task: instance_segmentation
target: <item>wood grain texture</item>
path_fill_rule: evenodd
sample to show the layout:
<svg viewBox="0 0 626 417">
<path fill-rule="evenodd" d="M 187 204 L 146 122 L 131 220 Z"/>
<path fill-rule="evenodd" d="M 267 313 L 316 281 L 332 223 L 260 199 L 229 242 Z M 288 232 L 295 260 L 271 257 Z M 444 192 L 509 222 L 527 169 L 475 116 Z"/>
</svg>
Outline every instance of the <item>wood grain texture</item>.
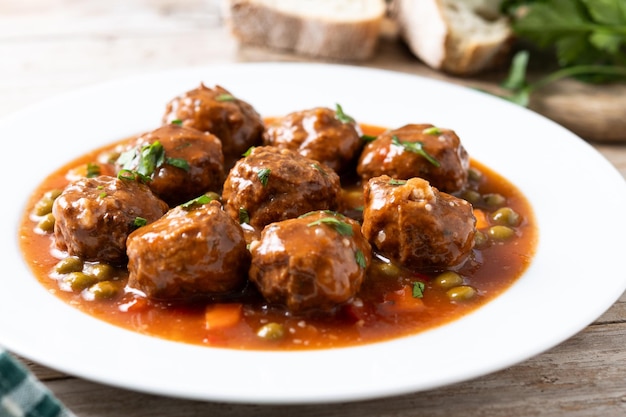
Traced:
<svg viewBox="0 0 626 417">
<path fill-rule="evenodd" d="M 81 0 L 30 0 L 26 2 L 0 1 L 0 117 L 40 100 L 95 83 L 125 76 L 189 66 L 237 62 L 280 61 L 306 61 L 301 57 L 260 48 L 239 46 L 223 26 L 218 5 L 213 0 Z M 288 406 L 268 406 L 189 401 L 133 392 L 82 380 L 22 359 L 45 384 L 80 417 L 137 416 L 292 416 L 402 417 L 417 416 L 497 416 L 614 417 L 626 415 L 626 297 L 625 293 L 614 305 L 586 329 L 553 349 L 507 369 L 469 381 L 435 390 L 396 397 L 343 404 Z M 531 106 L 545 106 L 539 111 L 554 118 L 570 116 L 582 131 L 573 124 L 568 127 L 584 137 L 626 178 L 626 140 L 622 117 L 626 96 L 623 91 L 583 90 L 579 84 L 565 80 L 540 93 Z M 468 79 L 447 76 L 427 68 L 414 58 L 409 50 L 391 36 L 381 39 L 376 55 L 365 66 L 409 73 L 496 92 L 503 73 L 490 73 Z M 349 379 L 349 375 L 336 375 L 329 369 L 329 377 Z M 618 106 L 617 119 L 607 106 Z"/>
</svg>

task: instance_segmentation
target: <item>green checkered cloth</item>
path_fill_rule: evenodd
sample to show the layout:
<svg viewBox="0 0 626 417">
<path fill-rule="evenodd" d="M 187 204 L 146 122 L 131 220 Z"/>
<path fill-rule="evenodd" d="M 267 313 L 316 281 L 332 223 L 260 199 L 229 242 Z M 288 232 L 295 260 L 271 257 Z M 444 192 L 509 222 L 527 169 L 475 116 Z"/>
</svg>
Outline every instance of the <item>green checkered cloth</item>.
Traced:
<svg viewBox="0 0 626 417">
<path fill-rule="evenodd" d="M 69 411 L 28 369 L 7 352 L 0 348 L 0 417 L 72 417 L 75 415 Z"/>
</svg>

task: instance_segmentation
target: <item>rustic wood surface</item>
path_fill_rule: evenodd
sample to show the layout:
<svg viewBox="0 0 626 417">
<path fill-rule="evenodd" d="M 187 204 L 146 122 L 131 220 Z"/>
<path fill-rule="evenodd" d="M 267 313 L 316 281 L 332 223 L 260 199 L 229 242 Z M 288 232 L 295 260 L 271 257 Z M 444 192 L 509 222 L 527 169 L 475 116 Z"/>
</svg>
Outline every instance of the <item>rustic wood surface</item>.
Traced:
<svg viewBox="0 0 626 417">
<path fill-rule="evenodd" d="M 288 54 L 238 46 L 224 27 L 217 4 L 210 0 L 82 0 L 31 0 L 24 2 L 0 0 L 0 117 L 40 100 L 87 85 L 125 76 L 172 68 L 219 63 L 262 61 L 300 61 L 306 59 Z M 545 416 L 626 416 L 626 296 L 622 295 L 621 299 L 596 321 L 580 333 L 556 347 L 518 365 L 478 379 L 431 391 L 385 399 L 339 404 L 288 406 L 244 405 L 189 401 L 143 394 L 101 385 L 60 373 L 23 359 L 40 379 L 78 416 L 242 416 L 246 415 L 265 416 L 288 415 L 315 416 Z M 608 159 L 626 178 L 626 158 L 625 129 L 616 129 L 614 124 L 593 109 L 609 106 L 614 112 L 614 93 L 604 98 L 598 89 L 591 95 L 577 84 L 566 82 L 558 85 L 535 105 L 546 113 L 570 114 L 583 100 L 590 111 L 574 114 L 585 121 L 580 125 L 593 126 L 587 134 L 578 132 Z M 423 67 L 403 46 L 393 39 L 383 39 L 376 57 L 362 65 L 422 75 L 495 91 L 502 74 L 491 74 L 464 80 L 450 78 Z M 564 99 L 570 92 L 578 97 L 578 102 Z"/>
</svg>

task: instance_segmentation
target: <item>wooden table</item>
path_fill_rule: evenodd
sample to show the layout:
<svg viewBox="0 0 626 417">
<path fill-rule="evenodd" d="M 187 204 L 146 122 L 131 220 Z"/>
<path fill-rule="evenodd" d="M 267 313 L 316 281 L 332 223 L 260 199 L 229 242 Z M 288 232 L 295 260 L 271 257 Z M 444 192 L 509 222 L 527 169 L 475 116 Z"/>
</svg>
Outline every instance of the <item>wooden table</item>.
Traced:
<svg viewBox="0 0 626 417">
<path fill-rule="evenodd" d="M 94 83 L 129 75 L 180 67 L 235 62 L 304 60 L 299 57 L 247 47 L 239 47 L 222 24 L 218 5 L 209 0 L 111 0 L 107 1 L 31 0 L 24 2 L 0 0 L 0 117 L 51 96 Z M 431 391 L 378 400 L 340 404 L 291 406 L 269 406 L 195 402 L 148 395 L 105 386 L 72 377 L 24 360 L 41 380 L 70 408 L 79 416 L 197 416 L 212 415 L 237 416 L 316 415 L 339 416 L 537 416 L 626 416 L 626 296 L 622 298 L 594 323 L 572 338 L 551 350 L 518 365 L 478 379 Z M 489 87 L 497 76 L 486 76 L 465 80 L 451 79 L 424 67 L 400 44 L 392 40 L 383 40 L 376 57 L 362 65 L 429 76 L 463 84 Z M 624 144 L 591 142 L 626 178 L 626 135 Z"/>
</svg>

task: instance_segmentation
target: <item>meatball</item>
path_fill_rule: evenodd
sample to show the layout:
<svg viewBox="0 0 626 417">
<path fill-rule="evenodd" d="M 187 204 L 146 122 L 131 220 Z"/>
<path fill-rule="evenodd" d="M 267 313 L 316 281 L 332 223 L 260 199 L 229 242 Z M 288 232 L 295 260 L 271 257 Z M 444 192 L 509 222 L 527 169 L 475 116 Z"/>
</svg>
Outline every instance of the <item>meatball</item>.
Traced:
<svg viewBox="0 0 626 417">
<path fill-rule="evenodd" d="M 358 128 L 353 120 L 341 112 L 336 112 L 327 108 L 318 107 L 308 110 L 291 113 L 281 118 L 276 119 L 267 125 L 264 137 L 264 144 L 294 150 L 307 157 L 325 164 L 337 172 L 343 172 L 354 159 L 361 147 L 362 142 Z"/>
<path fill-rule="evenodd" d="M 211 89 L 202 84 L 197 88 L 189 91 L 171 100 L 167 105 L 163 120 L 164 125 L 179 120 L 183 126 L 209 132 L 217 136 L 221 140 L 226 164 L 229 168 L 248 148 L 261 144 L 264 125 L 262 118 L 250 104 L 234 96 L 227 90 L 219 86 Z"/>
<path fill-rule="evenodd" d="M 247 223 L 259 230 L 270 223 L 296 217 L 313 210 L 336 210 L 341 193 L 340 179 L 333 170 L 299 154 L 292 150 L 273 147 L 255 147 L 246 157 L 239 160 L 229 173 L 224 184 L 222 197 L 225 202 L 225 210 L 235 219 L 239 219 L 241 223 Z"/>
<path fill-rule="evenodd" d="M 98 261 L 120 266 L 126 262 L 126 241 L 128 236 L 139 224 L 150 223 L 160 218 L 168 209 L 167 204 L 155 196 L 147 186 L 138 182 L 129 180 L 121 180 L 115 177 L 101 176 L 94 178 L 83 178 L 70 183 L 55 201 L 52 212 L 55 219 L 54 233 L 56 246 L 70 255 L 80 257 L 87 261 Z"/>
<path fill-rule="evenodd" d="M 295 314 L 314 312 L 332 312 L 334 308 L 350 300 L 360 288 L 371 260 L 371 246 L 361 233 L 359 224 L 355 221 L 339 214 L 325 211 L 316 211 L 300 217 L 270 224 L 263 231 L 259 240 L 250 245 L 252 259 L 249 275 L 250 279 L 269 302 L 286 306 L 289 311 Z"/>
<path fill-rule="evenodd" d="M 246 275 L 249 264 L 249 255 L 241 227 L 223 211 L 218 200 L 208 204 L 185 206 L 179 206 L 171 210 L 159 220 L 136 230 L 129 236 L 127 246 L 129 278 L 128 285 L 142 292 L 151 298 L 169 300 L 188 300 L 195 297 L 227 293 L 242 287 L 246 280 Z"/>
<path fill-rule="evenodd" d="M 371 178 L 382 175 L 388 175 L 394 178 L 406 180 L 413 177 L 418 177 L 429 181 L 431 185 L 442 191 L 450 193 L 462 190 L 467 185 L 469 162 L 469 156 L 454 131 L 447 129 L 435 127 L 430 124 L 411 124 L 384 133 L 366 145 L 360 157 L 356 170 L 364 182 Z"/>
<path fill-rule="evenodd" d="M 220 192 L 225 176 L 221 142 L 217 137 L 209 133 L 175 125 L 166 125 L 139 137 L 133 148 L 122 154 L 118 161 L 120 168 L 133 171 L 137 171 L 150 178 L 147 184 L 155 194 L 168 203 L 170 207 L 186 202 L 208 191 Z"/>
<path fill-rule="evenodd" d="M 369 180 L 364 189 L 364 216 L 362 231 L 371 244 L 385 256 L 395 260 L 404 266 L 414 269 L 435 269 L 451 267 L 461 264 L 467 259 L 473 248 L 476 222 L 472 207 L 467 201 L 439 191 L 423 179 L 413 178 L 406 181 L 393 179 L 388 176 L 380 176 Z"/>
</svg>

